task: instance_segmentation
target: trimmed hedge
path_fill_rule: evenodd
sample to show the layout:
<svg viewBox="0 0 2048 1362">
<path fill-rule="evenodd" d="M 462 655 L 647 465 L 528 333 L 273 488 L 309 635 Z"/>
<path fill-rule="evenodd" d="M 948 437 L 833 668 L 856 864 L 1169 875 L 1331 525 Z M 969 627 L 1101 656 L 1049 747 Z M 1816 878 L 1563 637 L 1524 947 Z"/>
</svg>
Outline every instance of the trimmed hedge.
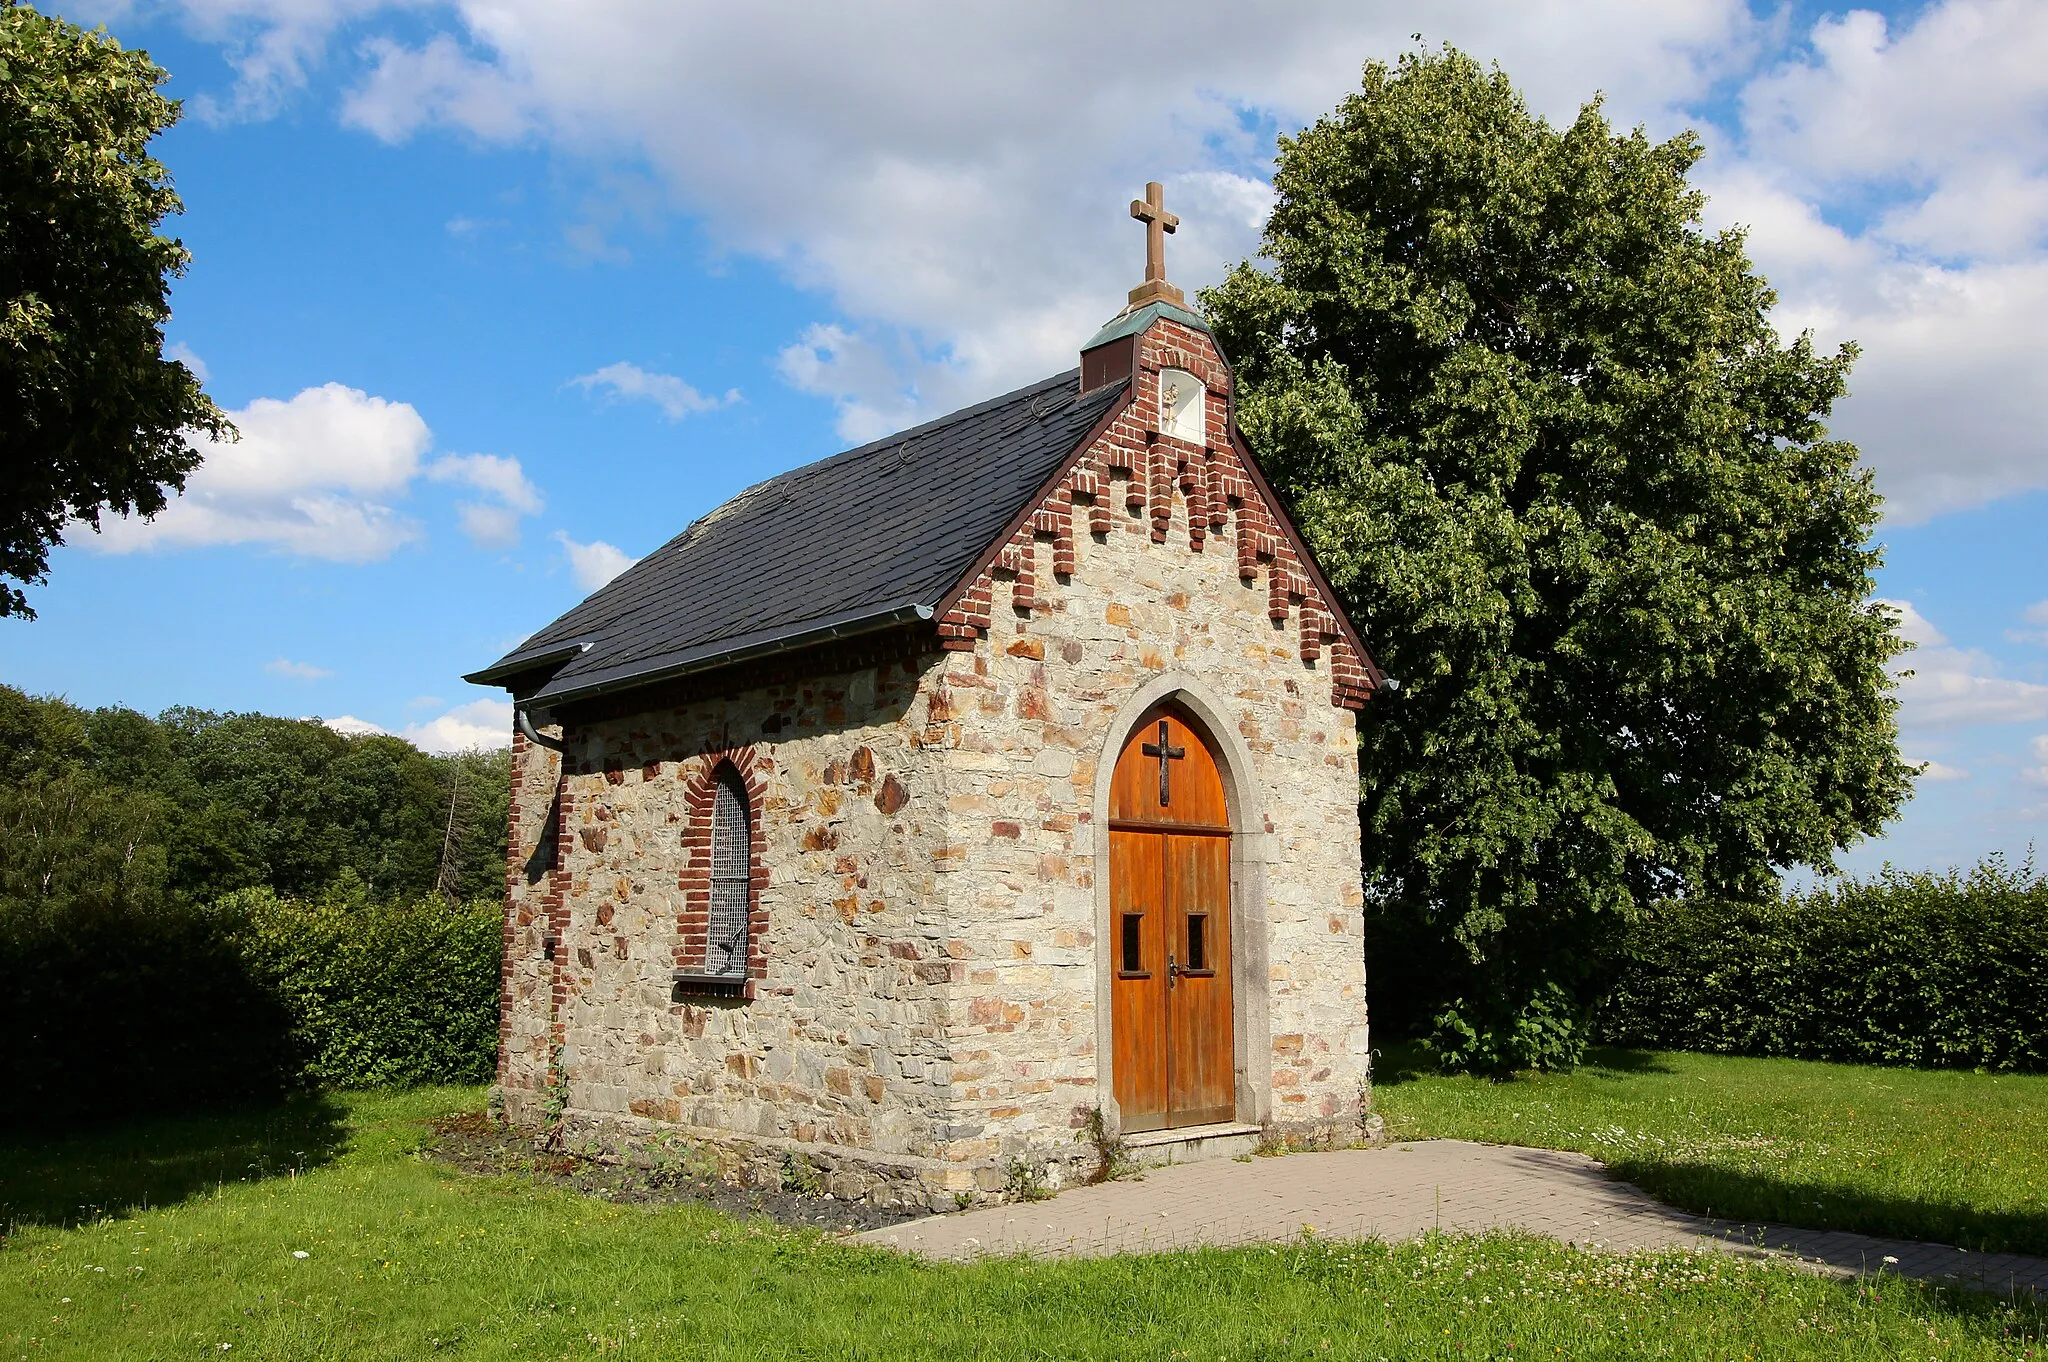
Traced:
<svg viewBox="0 0 2048 1362">
<path fill-rule="evenodd" d="M 20 1126 L 179 1110 L 231 1101 L 260 1100 L 308 1086 L 361 1087 L 487 1080 L 495 1069 L 501 922 L 499 906 L 486 902 L 452 906 L 437 898 L 399 904 L 281 899 L 267 890 L 247 890 L 207 907 L 65 907 L 0 901 L 0 1035 L 0 1126 Z"/>
<path fill-rule="evenodd" d="M 1671 901 L 1631 928 L 1618 960 L 1615 985 L 1597 1019 L 1600 1039 L 1619 1045 L 1843 1062 L 2028 1071 L 2048 1071 L 2048 882 L 2026 867 L 2014 872 L 1994 858 L 1965 875 L 1887 872 L 1877 878 L 1762 904 Z"/>
<path fill-rule="evenodd" d="M 452 906 L 439 899 L 357 906 L 281 899 L 264 889 L 232 895 L 223 906 L 244 916 L 243 959 L 286 1014 L 298 1081 L 323 1087 L 357 1088 L 487 1082 L 494 1074 L 499 1024 L 502 908 L 491 901 Z"/>
</svg>

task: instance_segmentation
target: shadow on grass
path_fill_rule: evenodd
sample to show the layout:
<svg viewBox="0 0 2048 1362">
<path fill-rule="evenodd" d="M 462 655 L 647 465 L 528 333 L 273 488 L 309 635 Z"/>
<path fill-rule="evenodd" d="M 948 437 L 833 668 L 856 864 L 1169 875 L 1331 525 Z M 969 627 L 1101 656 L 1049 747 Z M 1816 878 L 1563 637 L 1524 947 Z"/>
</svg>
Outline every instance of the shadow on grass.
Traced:
<svg viewBox="0 0 2048 1362">
<path fill-rule="evenodd" d="M 1399 1085 L 1438 1075 L 1433 1059 L 1417 1041 L 1400 1041 L 1374 1053 L 1371 1074 L 1374 1087 Z"/>
<path fill-rule="evenodd" d="M 1393 1086 L 1442 1075 L 1430 1054 L 1420 1042 L 1410 1040 L 1391 1044 L 1377 1055 L 1373 1068 L 1374 1086 Z M 1575 1072 L 1597 1076 L 1603 1073 L 1626 1074 L 1668 1074 L 1676 1071 L 1661 1057 L 1653 1051 L 1601 1047 L 1589 1050 L 1585 1061 Z M 1498 1076 L 1495 1082 L 1513 1082 L 1527 1074 Z"/>
<path fill-rule="evenodd" d="M 1762 1176 L 1693 1162 L 1628 1159 L 1609 1164 L 1610 1171 L 1667 1204 L 1736 1222 L 1766 1222 L 1817 1230 L 1843 1230 L 1878 1236 L 1930 1242 L 1981 1251 L 2048 1256 L 2048 1212 L 2000 1211 L 1908 1197 L 1894 1197 L 1803 1180 Z"/>
<path fill-rule="evenodd" d="M 1612 1047 L 1591 1047 L 1580 1069 L 1596 1072 L 1605 1071 L 1632 1074 L 1669 1074 L 1678 1071 L 1656 1052 Z"/>
<path fill-rule="evenodd" d="M 70 1225 L 181 1201 L 227 1183 L 292 1175 L 334 1160 L 346 1144 L 345 1110 L 330 1097 L 313 1093 L 273 1105 L 141 1121 L 115 1128 L 11 1135 L 0 1139 L 0 1233 L 31 1225 Z"/>
</svg>

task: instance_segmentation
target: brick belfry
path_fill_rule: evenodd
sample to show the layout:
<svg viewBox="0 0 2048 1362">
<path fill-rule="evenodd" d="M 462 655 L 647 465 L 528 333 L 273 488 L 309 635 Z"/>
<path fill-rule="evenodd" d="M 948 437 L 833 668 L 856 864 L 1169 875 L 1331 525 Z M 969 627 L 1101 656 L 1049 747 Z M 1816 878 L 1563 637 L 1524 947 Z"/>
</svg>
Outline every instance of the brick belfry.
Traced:
<svg viewBox="0 0 2048 1362">
<path fill-rule="evenodd" d="M 1368 1040 L 1356 804 L 1358 725 L 1382 679 L 1235 424 L 1230 364 L 1165 272 L 1164 239 L 1179 226 L 1155 181 L 1129 211 L 1147 229 L 1146 274 L 1123 310 L 1081 346 L 1078 367 L 747 488 L 470 680 L 507 688 L 516 707 L 498 1090 L 512 1119 L 619 1144 L 681 1136 L 717 1153 L 730 1178 L 772 1184 L 802 1160 L 838 1194 L 933 1208 L 1000 1194 L 1018 1158 L 1057 1181 L 1086 1174 L 1094 1152 L 1073 1137 L 1096 1113 L 1149 1161 L 1207 1157 L 1353 1126 L 1366 1095 Z"/>
</svg>

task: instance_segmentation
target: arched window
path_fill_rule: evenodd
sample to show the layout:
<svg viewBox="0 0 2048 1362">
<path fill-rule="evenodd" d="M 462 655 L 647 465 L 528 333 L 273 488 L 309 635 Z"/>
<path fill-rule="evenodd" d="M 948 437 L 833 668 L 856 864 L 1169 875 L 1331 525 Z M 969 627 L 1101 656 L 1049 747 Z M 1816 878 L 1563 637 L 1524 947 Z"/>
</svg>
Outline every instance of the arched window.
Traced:
<svg viewBox="0 0 2048 1362">
<path fill-rule="evenodd" d="M 729 768 L 720 771 L 714 783 L 708 928 L 704 972 L 713 976 L 743 977 L 747 974 L 750 919 L 750 814 L 746 791 L 736 772 Z"/>
</svg>

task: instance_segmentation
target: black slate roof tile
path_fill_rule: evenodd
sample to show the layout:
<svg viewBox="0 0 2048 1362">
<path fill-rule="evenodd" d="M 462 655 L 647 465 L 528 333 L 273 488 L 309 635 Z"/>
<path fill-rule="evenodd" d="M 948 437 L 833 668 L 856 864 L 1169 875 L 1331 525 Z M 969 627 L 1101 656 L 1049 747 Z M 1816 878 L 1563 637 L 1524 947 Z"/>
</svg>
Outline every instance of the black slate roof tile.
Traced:
<svg viewBox="0 0 2048 1362">
<path fill-rule="evenodd" d="M 549 665 L 570 646 L 583 644 L 531 698 L 542 702 L 684 668 L 695 661 L 825 628 L 934 605 L 1107 413 L 1127 399 L 1124 382 L 1077 397 L 1078 370 L 1071 371 L 754 485 L 716 508 L 471 680 L 497 684 Z"/>
</svg>

